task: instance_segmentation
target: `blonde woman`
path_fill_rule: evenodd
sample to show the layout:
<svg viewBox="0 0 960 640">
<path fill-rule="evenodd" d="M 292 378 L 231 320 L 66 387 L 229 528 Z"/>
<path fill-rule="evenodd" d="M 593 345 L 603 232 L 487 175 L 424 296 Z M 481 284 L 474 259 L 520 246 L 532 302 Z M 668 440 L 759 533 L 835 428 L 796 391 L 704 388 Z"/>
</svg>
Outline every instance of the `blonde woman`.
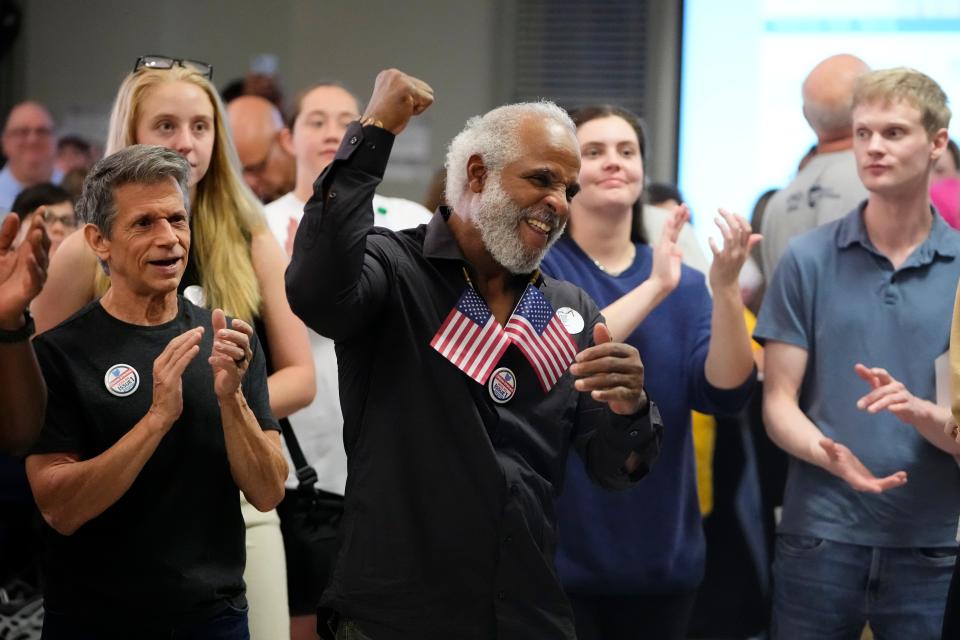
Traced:
<svg viewBox="0 0 960 640">
<path fill-rule="evenodd" d="M 142 56 L 121 85 L 112 111 L 106 150 L 107 155 L 136 143 L 161 145 L 179 152 L 190 164 L 189 194 L 192 205 L 190 258 L 180 287 L 186 298 L 208 308 L 218 308 L 254 324 L 268 354 L 271 374 L 268 379 L 271 410 L 279 419 L 309 404 L 315 392 L 313 365 L 305 327 L 291 312 L 285 294 L 283 278 L 287 258 L 265 224 L 260 204 L 242 181 L 234 145 L 227 127 L 223 106 L 210 80 L 212 68 L 205 63 L 157 56 Z M 247 528 L 247 596 L 250 603 L 250 637 L 271 640 L 289 636 L 283 549 L 276 512 L 260 514 L 244 501 L 242 505 Z M 95 256 L 80 233 L 65 239 L 51 266 L 45 289 L 31 306 L 39 333 L 56 325 L 105 291 L 108 284 Z"/>
</svg>

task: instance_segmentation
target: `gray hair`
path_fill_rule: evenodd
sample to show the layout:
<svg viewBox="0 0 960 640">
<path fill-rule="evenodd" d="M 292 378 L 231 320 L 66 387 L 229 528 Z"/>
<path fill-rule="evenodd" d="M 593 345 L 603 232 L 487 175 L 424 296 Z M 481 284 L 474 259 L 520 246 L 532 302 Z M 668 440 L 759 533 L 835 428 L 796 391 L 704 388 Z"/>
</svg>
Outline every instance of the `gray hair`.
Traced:
<svg viewBox="0 0 960 640">
<path fill-rule="evenodd" d="M 498 173 L 507 164 L 517 159 L 521 153 L 518 132 L 521 123 L 528 117 L 554 121 L 568 129 L 575 139 L 576 127 L 567 112 L 552 102 L 545 101 L 518 103 L 495 108 L 484 115 L 470 118 L 463 129 L 450 143 L 445 161 L 446 175 L 445 195 L 447 203 L 454 207 L 467 188 L 466 166 L 470 156 L 480 155 L 489 171 Z"/>
<path fill-rule="evenodd" d="M 161 146 L 137 144 L 125 148 L 102 159 L 93 166 L 84 182 L 82 192 L 75 206 L 77 217 L 84 222 L 94 224 L 105 237 L 109 237 L 117 212 L 114 190 L 126 184 L 156 184 L 173 177 L 182 191 L 185 209 L 189 210 L 189 196 L 188 181 L 190 174 L 190 165 L 180 154 Z"/>
</svg>

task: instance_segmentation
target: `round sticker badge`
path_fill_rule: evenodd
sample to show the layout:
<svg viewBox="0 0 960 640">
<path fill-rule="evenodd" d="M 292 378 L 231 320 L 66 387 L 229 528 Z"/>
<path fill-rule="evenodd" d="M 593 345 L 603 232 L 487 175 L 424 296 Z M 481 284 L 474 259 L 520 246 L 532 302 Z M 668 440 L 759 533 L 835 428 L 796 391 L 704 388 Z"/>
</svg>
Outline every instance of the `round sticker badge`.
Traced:
<svg viewBox="0 0 960 640">
<path fill-rule="evenodd" d="M 571 335 L 575 335 L 579 333 L 584 329 L 585 323 L 581 314 L 577 311 L 569 307 L 560 307 L 556 312 L 557 317 L 559 318 L 564 327 Z"/>
<path fill-rule="evenodd" d="M 516 378 L 513 372 L 504 366 L 495 370 L 491 376 L 488 383 L 489 394 L 494 401 L 499 404 L 505 404 L 513 398 L 516 392 L 517 386 Z"/>
<path fill-rule="evenodd" d="M 139 388 L 139 373 L 130 365 L 121 363 L 111 366 L 107 371 L 104 377 L 104 384 L 108 391 L 113 395 L 119 397 L 125 397 L 134 393 Z"/>
</svg>

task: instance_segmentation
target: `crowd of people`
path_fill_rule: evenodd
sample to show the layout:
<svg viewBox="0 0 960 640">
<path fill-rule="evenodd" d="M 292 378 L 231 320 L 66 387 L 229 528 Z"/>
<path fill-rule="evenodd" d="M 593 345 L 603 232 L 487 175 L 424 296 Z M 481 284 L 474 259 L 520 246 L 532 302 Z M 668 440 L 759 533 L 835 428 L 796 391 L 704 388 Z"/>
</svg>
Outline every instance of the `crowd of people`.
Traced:
<svg viewBox="0 0 960 640">
<path fill-rule="evenodd" d="M 433 87 L 394 68 L 379 74 L 367 105 L 338 81 L 309 85 L 282 108 L 279 91 L 242 90 L 225 104 L 207 62 L 143 55 L 117 90 L 102 156 L 82 137 L 60 136 L 44 105 L 24 101 L 6 115 L 0 180 L 0 300 L 0 509 L 0 592 L 29 606 L 0 620 L 27 638 L 334 639 L 477 638 L 684 639 L 693 631 L 711 550 L 705 532 L 704 423 L 714 435 L 733 419 L 744 427 L 745 466 L 785 466 L 782 486 L 766 488 L 753 519 L 771 520 L 772 580 L 766 550 L 754 554 L 763 632 L 777 639 L 859 638 L 867 626 L 877 638 L 960 638 L 960 580 L 955 569 L 960 511 L 960 408 L 935 364 L 951 346 L 952 383 L 960 389 L 960 319 L 952 305 L 960 274 L 960 165 L 945 94 L 934 80 L 912 69 L 874 70 L 846 53 L 818 63 L 802 85 L 803 113 L 817 139 L 791 184 L 763 195 L 750 220 L 719 208 L 708 253 L 701 250 L 680 192 L 670 184 L 646 188 L 647 139 L 640 117 L 616 105 L 583 105 L 569 111 L 547 101 L 502 106 L 470 119 L 449 146 L 437 209 L 377 193 L 396 137 L 434 102 Z"/>
</svg>

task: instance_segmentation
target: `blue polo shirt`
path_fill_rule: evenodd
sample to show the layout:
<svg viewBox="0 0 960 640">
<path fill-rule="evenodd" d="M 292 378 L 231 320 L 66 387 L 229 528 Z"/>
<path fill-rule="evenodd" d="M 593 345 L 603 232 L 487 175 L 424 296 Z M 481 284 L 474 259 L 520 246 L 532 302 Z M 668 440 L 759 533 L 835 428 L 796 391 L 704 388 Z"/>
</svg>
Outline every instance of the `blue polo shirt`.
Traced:
<svg viewBox="0 0 960 640">
<path fill-rule="evenodd" d="M 873 415 L 856 408 L 856 401 L 870 390 L 854 370 L 855 363 L 885 368 L 917 397 L 935 401 L 934 360 L 948 349 L 954 294 L 960 274 L 960 234 L 950 228 L 935 211 L 930 235 L 898 269 L 872 245 L 863 222 L 864 203 L 845 217 L 794 238 L 777 268 L 765 296 L 754 335 L 759 342 L 774 340 L 806 348 L 809 357 L 800 392 L 799 407 L 827 437 L 845 445 L 879 478 L 904 469 L 909 477 L 906 485 L 880 494 L 857 493 L 843 480 L 818 467 L 791 457 L 779 533 L 814 536 L 851 544 L 892 547 L 954 546 L 960 510 L 960 470 L 952 457 L 931 445 L 913 428 L 886 411 Z"/>
</svg>

